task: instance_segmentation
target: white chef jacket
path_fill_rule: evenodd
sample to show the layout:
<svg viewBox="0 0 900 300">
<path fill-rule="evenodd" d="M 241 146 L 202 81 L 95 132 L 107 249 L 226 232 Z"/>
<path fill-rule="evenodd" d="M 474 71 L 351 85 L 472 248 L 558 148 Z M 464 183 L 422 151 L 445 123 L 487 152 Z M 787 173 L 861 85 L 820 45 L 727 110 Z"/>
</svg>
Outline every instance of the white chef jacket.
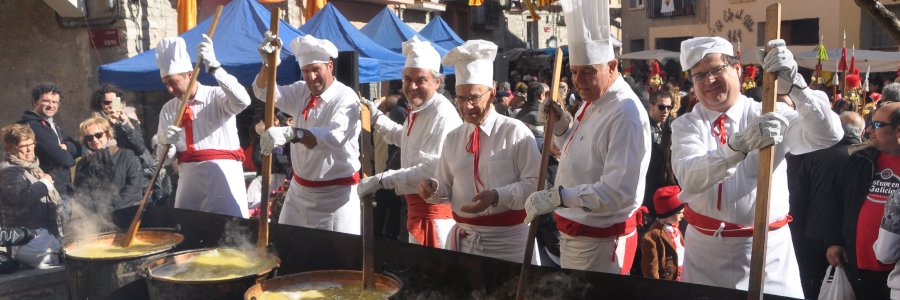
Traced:
<svg viewBox="0 0 900 300">
<path fill-rule="evenodd" d="M 434 174 L 445 141 L 448 133 L 462 124 L 461 118 L 453 105 L 446 97 L 439 93 L 435 93 L 431 99 L 418 108 L 411 111 L 406 121 L 401 125 L 394 122 L 385 116 L 377 118 L 375 129 L 382 134 L 385 142 L 398 146 L 401 150 L 401 168 L 391 175 L 390 179 L 385 178 L 382 183 L 386 189 L 395 189 L 397 195 L 416 194 L 421 180 L 429 178 Z"/>
<path fill-rule="evenodd" d="M 466 123 L 453 130 L 448 134 L 434 177 L 438 182 L 438 187 L 433 196 L 425 200 L 431 203 L 445 203 L 449 201 L 455 215 L 467 218 L 492 215 L 513 210 L 524 210 L 524 203 L 528 196 L 536 190 L 540 161 L 540 155 L 533 135 L 527 127 L 519 121 L 499 114 L 490 108 L 487 116 L 480 126 Z M 451 235 L 463 229 L 470 238 L 468 242 L 456 243 L 454 237 L 448 237 L 448 248 L 455 245 L 462 246 L 457 250 L 513 261 L 519 261 L 523 258 L 528 229 L 525 223 L 511 226 L 481 226 L 458 223 Z M 481 213 L 473 214 L 462 212 L 461 207 L 472 203 L 472 198 L 476 196 L 474 172 L 474 155 L 466 151 L 466 147 L 475 129 L 481 130 L 480 138 L 479 176 L 484 184 L 480 191 L 495 189 L 499 196 L 497 207 L 491 206 Z"/>
<path fill-rule="evenodd" d="M 649 166 L 651 141 L 649 119 L 645 110 L 635 94 L 624 80 L 620 77 L 615 80 L 606 93 L 592 103 L 584 102 L 575 117 L 583 113 L 581 122 L 574 118 L 572 126 L 562 135 L 555 137 L 554 142 L 562 150 L 555 183 L 563 188 L 561 195 L 562 203 L 569 208 L 556 209 L 556 214 L 573 221 L 589 226 L 601 228 L 626 221 L 642 203 L 646 172 Z"/>
<path fill-rule="evenodd" d="M 327 181 L 351 177 L 360 169 L 359 154 L 359 96 L 351 89 L 335 79 L 332 84 L 320 95 L 315 106 L 308 111 L 308 117 L 304 120 L 303 111 L 309 102 L 312 95 L 304 80 L 285 86 L 277 86 L 275 94 L 275 106 L 284 112 L 294 116 L 295 127 L 309 130 L 317 138 L 317 146 L 311 149 L 301 145 L 291 147 L 291 156 L 294 175 L 309 181 Z M 309 187 L 299 185 L 296 180 L 292 180 L 279 222 L 285 224 L 315 228 L 355 234 L 360 233 L 360 219 L 359 198 L 356 191 L 356 184 L 339 186 Z M 257 98 L 265 99 L 266 88 L 259 88 L 254 81 L 254 92 Z"/>
<path fill-rule="evenodd" d="M 332 84 L 319 96 L 316 106 L 308 111 L 308 119 L 304 120 L 303 112 L 310 100 L 311 94 L 304 80 L 285 86 L 277 86 L 275 94 L 275 106 L 284 112 L 294 116 L 295 127 L 309 130 L 317 139 L 317 146 L 312 149 L 301 146 L 291 147 L 291 157 L 295 174 L 306 180 L 317 181 L 326 181 L 349 177 L 360 169 L 358 140 L 360 132 L 359 121 L 359 98 L 355 91 L 335 79 Z M 258 88 L 254 81 L 254 94 L 260 99 L 265 99 L 267 88 Z"/>
<path fill-rule="evenodd" d="M 720 144 L 712 132 L 712 124 L 722 113 L 706 109 L 701 102 L 691 112 L 676 119 L 673 123 L 672 166 L 682 188 L 679 198 L 697 213 L 719 220 L 749 227 L 753 226 L 755 208 L 759 150 L 754 150 L 746 156 Z M 782 163 L 787 152 L 799 155 L 828 147 L 838 142 L 843 134 L 839 119 L 831 110 L 827 96 L 821 91 L 794 88 L 790 94 L 797 107 L 796 111 L 779 102 L 775 111 L 788 120 L 783 142 L 775 147 L 774 169 L 771 181 L 769 223 L 785 218 L 789 211 L 786 164 Z M 731 288 L 747 289 L 752 237 L 713 237 L 698 232 L 693 226 L 689 226 L 685 238 L 691 242 L 685 253 L 684 281 Z M 765 293 L 803 298 L 789 227 L 769 232 L 767 243 L 767 252 Z M 729 137 L 750 125 L 761 113 L 762 105 L 741 95 L 736 103 L 725 112 L 726 118 L 725 127 Z M 718 195 L 718 183 L 722 183 L 721 204 Z"/>
<path fill-rule="evenodd" d="M 246 194 L 243 175 L 242 162 L 228 159 L 218 159 L 210 161 L 179 163 L 179 182 L 175 198 L 175 207 L 244 217 L 248 217 Z M 191 126 L 194 150 L 211 150 L 241 151 L 235 116 L 249 106 L 251 101 L 250 96 L 236 78 L 219 67 L 212 74 L 219 84 L 218 88 L 198 84 L 196 94 L 190 105 L 194 118 Z M 163 105 L 160 113 L 157 134 L 163 134 L 168 126 L 173 125 L 176 119 L 181 118 L 178 114 L 181 98 L 173 98 Z M 186 131 L 181 141 L 176 143 L 178 150 L 185 150 L 188 144 Z"/>
</svg>

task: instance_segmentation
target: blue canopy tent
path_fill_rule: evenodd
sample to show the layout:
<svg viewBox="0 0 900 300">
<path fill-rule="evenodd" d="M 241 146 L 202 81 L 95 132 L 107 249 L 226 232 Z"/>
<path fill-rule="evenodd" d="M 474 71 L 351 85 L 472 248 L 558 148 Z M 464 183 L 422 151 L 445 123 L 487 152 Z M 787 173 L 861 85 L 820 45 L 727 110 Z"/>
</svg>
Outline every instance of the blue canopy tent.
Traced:
<svg viewBox="0 0 900 300">
<path fill-rule="evenodd" d="M 250 85 L 259 71 L 262 61 L 258 53 L 257 48 L 269 26 L 270 11 L 256 0 L 234 0 L 224 7 L 213 38 L 217 58 L 228 72 L 236 77 L 242 85 Z M 156 54 L 154 48 L 133 57 L 99 66 L 99 82 L 111 82 L 127 90 L 140 91 L 165 90 L 160 78 L 159 69 L 156 64 Z M 289 84 L 300 80 L 300 72 L 294 55 L 288 47 L 284 47 L 280 55 L 282 63 L 279 67 L 277 78 L 278 84 Z M 201 35 L 207 33 L 212 21 L 210 17 L 180 36 L 186 41 L 189 55 L 195 64 L 197 60 L 197 46 L 201 40 Z M 360 59 L 360 82 L 380 81 L 380 68 L 377 61 Z M 281 20 L 279 27 L 279 36 L 287 43 L 303 33 Z M 212 76 L 201 71 L 199 82 L 213 86 L 216 82 Z"/>
<path fill-rule="evenodd" d="M 448 24 L 439 16 L 435 16 L 419 33 L 420 34 L 429 40 L 445 49 L 452 49 L 464 43 L 464 40 L 460 38 Z"/>
<path fill-rule="evenodd" d="M 365 59 L 376 59 L 380 66 L 380 80 L 395 80 L 400 78 L 405 59 L 402 55 L 381 46 L 353 26 L 332 4 L 328 3 L 324 8 L 300 28 L 301 31 L 312 35 L 317 38 L 330 40 L 340 51 L 358 51 L 361 69 L 360 82 L 373 82 L 363 80 L 362 75 L 363 63 Z"/>
<path fill-rule="evenodd" d="M 386 7 L 365 26 L 359 30 L 381 45 L 383 45 L 391 51 L 402 54 L 402 43 L 415 36 L 422 40 L 428 41 L 428 39 L 414 30 L 405 23 L 388 8 Z M 431 43 L 442 58 L 449 50 L 433 42 Z M 453 67 L 442 67 L 443 73 L 448 74 L 453 74 Z"/>
</svg>

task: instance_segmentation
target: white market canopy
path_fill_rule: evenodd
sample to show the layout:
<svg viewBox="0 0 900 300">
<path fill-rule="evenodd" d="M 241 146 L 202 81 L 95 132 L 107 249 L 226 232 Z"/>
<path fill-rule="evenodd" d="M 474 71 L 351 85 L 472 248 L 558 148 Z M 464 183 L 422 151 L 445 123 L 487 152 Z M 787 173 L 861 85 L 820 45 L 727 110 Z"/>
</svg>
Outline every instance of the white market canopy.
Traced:
<svg viewBox="0 0 900 300">
<path fill-rule="evenodd" d="M 659 61 L 663 61 L 667 59 L 679 60 L 679 52 L 664 50 L 656 49 L 658 50 L 648 50 L 633 52 L 625 54 L 620 57 L 622 59 L 647 60 L 651 59 L 655 59 Z"/>
<path fill-rule="evenodd" d="M 869 66 L 871 66 L 871 72 L 896 72 L 900 63 L 900 52 L 890 51 L 859 50 L 855 50 L 856 62 L 856 67 L 864 74 Z M 795 56 L 799 66 L 811 69 L 814 69 L 817 63 L 816 55 L 818 53 L 814 47 L 811 51 L 796 53 Z M 836 63 L 841 57 L 841 48 L 832 48 L 827 51 L 829 60 L 827 61 L 822 61 L 822 70 L 832 72 L 836 71 Z M 847 59 L 847 63 L 849 64 L 854 51 L 848 48 Z"/>
</svg>

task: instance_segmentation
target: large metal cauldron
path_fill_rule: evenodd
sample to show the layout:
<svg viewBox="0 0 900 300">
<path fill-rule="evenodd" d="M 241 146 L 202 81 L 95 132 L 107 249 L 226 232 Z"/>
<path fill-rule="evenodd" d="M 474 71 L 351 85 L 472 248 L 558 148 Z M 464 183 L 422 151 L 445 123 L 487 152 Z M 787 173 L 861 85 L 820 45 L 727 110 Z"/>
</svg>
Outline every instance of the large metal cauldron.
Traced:
<svg viewBox="0 0 900 300">
<path fill-rule="evenodd" d="M 150 299 L 167 300 L 192 299 L 240 299 L 247 289 L 272 273 L 280 264 L 280 260 L 277 256 L 269 254 L 273 263 L 269 266 L 264 271 L 235 278 L 219 280 L 179 280 L 159 275 L 161 269 L 180 265 L 208 251 L 216 250 L 208 248 L 178 252 L 165 257 L 148 262 L 145 267 L 146 283 Z"/>
<path fill-rule="evenodd" d="M 244 300 L 256 300 L 261 299 L 262 292 L 278 290 L 288 287 L 308 283 L 337 283 L 345 285 L 355 284 L 360 285 L 362 281 L 362 272 L 355 270 L 322 270 L 299 273 L 262 281 L 256 284 L 249 289 L 244 296 Z M 375 282 L 375 289 L 391 296 L 395 295 L 402 288 L 402 284 L 399 279 L 391 275 L 387 275 L 377 274 Z"/>
<path fill-rule="evenodd" d="M 156 230 L 140 230 L 136 236 L 137 240 L 159 246 L 146 252 L 137 254 L 114 257 L 90 257 L 78 256 L 78 250 L 88 246 L 101 245 L 111 245 L 116 236 L 115 232 L 101 234 L 68 244 L 63 247 L 68 287 L 71 299 L 146 299 L 147 295 L 146 286 L 141 280 L 140 272 L 141 268 L 146 262 L 160 257 L 185 240 L 182 235 L 171 230 L 154 229 Z"/>
</svg>

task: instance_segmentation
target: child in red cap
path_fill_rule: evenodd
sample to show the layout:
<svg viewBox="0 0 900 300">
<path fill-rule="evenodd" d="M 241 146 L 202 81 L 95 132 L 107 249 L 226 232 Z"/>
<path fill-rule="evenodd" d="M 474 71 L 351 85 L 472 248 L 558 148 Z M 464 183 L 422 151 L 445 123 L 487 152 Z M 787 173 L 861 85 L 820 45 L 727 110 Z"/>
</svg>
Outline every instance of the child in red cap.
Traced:
<svg viewBox="0 0 900 300">
<path fill-rule="evenodd" d="M 658 219 L 643 236 L 640 241 L 640 247 L 642 255 L 641 264 L 643 276 L 650 278 L 679 281 L 682 271 L 684 252 L 684 241 L 678 225 L 683 217 L 683 209 L 686 205 L 677 198 L 681 190 L 678 186 L 667 186 L 658 189 L 653 196 L 655 215 Z"/>
</svg>

